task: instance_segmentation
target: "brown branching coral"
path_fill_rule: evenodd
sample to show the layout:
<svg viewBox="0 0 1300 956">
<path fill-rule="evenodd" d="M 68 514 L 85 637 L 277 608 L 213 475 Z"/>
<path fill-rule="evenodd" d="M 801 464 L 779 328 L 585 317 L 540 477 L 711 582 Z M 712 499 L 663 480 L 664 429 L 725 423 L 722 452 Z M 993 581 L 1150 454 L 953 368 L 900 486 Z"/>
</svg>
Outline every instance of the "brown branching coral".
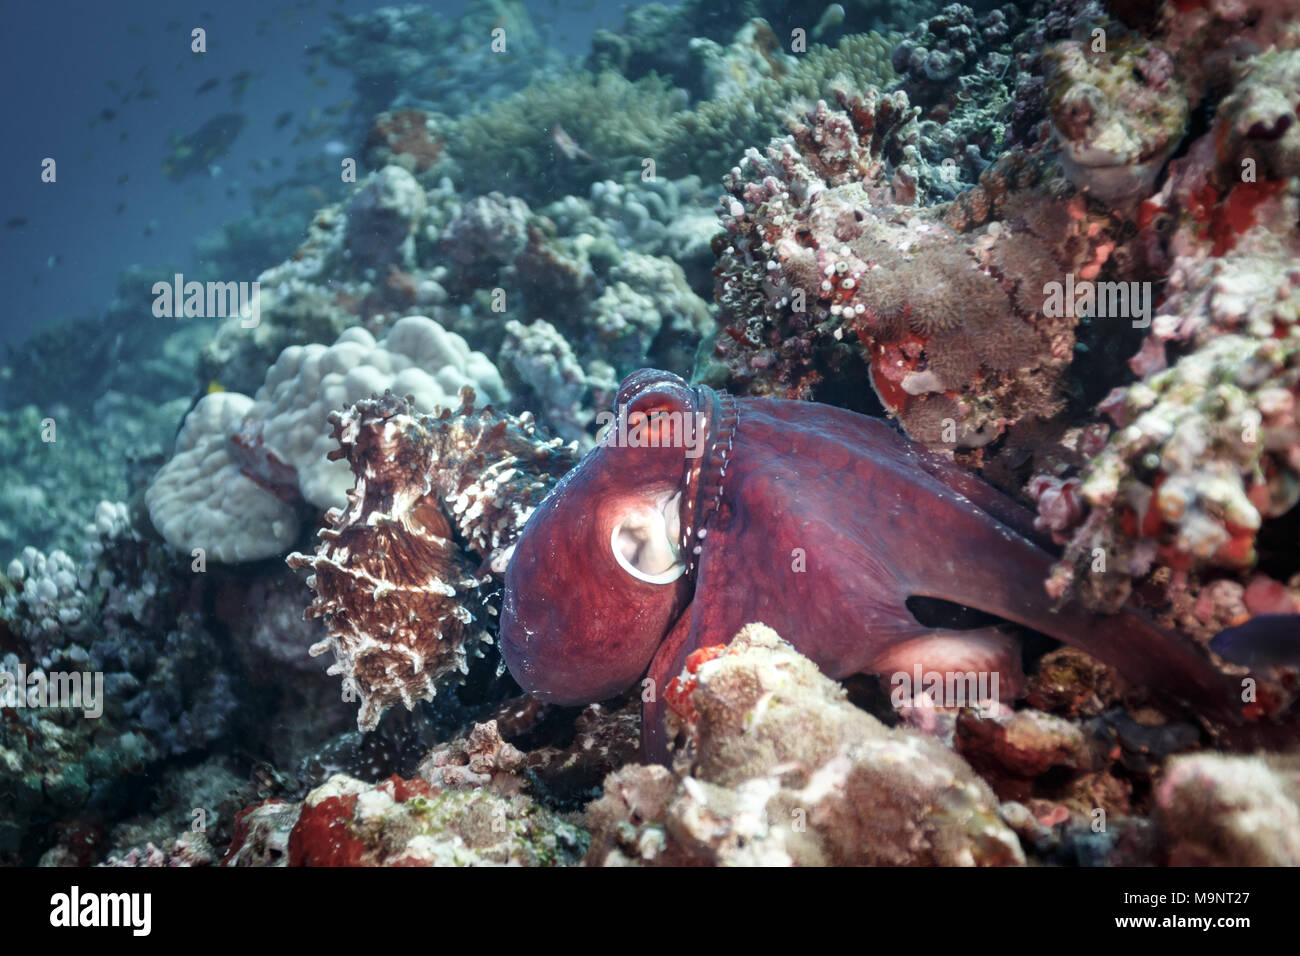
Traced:
<svg viewBox="0 0 1300 956">
<path fill-rule="evenodd" d="M 312 569 L 307 582 L 317 594 L 306 616 L 323 618 L 329 637 L 311 648 L 313 656 L 332 651 L 336 660 L 328 672 L 343 676 L 345 694 L 360 697 L 359 728 L 372 731 L 386 708 L 400 701 L 409 709 L 419 700 L 431 700 L 441 684 L 467 671 L 469 654 L 480 654 L 492 640 L 492 571 L 503 570 L 503 553 L 558 478 L 574 463 L 574 450 L 557 439 L 544 439 L 528 415 L 517 417 L 474 406 L 474 390 L 464 388 L 459 410 L 417 417 L 408 401 L 390 394 L 364 401 L 331 418 L 339 448 L 332 456 L 349 461 L 357 482 L 344 509 L 330 509 L 315 556 L 294 553 L 288 560 L 291 567 Z"/>
</svg>

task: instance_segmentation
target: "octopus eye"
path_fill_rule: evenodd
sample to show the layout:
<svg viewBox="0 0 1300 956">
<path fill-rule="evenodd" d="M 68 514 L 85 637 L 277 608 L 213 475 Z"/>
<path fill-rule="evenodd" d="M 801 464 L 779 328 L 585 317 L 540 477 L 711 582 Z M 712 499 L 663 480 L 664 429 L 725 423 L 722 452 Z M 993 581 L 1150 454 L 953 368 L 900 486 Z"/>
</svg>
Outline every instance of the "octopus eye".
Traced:
<svg viewBox="0 0 1300 956">
<path fill-rule="evenodd" d="M 614 527 L 611 538 L 611 550 L 616 561 L 622 569 L 638 580 L 653 584 L 668 584 L 680 577 L 686 569 L 680 558 L 677 540 L 679 532 L 678 508 L 680 503 L 680 493 L 640 504 L 628 511 Z"/>
</svg>

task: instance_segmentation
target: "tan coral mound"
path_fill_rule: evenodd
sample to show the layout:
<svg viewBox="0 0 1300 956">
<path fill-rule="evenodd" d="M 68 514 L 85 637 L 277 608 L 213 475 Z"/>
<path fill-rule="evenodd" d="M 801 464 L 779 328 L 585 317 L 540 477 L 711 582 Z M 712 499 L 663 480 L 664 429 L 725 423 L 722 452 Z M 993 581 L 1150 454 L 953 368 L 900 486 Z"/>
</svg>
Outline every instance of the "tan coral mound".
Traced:
<svg viewBox="0 0 1300 956">
<path fill-rule="evenodd" d="M 889 728 L 848 701 L 843 689 L 767 627 L 753 623 L 742 630 L 722 654 L 696 667 L 686 692 L 691 704 L 686 746 L 675 758 L 675 772 L 659 766 L 627 766 L 605 779 L 604 795 L 587 809 L 587 823 L 593 834 L 587 864 L 932 865 L 994 865 L 1024 862 L 1016 835 L 999 819 L 997 797 L 961 758 L 932 738 Z"/>
</svg>

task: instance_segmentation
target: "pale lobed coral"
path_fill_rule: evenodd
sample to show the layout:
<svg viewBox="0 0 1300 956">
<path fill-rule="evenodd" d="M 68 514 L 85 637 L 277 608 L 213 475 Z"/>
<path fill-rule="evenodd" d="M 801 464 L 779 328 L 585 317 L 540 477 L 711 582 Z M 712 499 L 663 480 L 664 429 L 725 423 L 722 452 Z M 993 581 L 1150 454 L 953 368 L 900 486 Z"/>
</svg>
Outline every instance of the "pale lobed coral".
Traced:
<svg viewBox="0 0 1300 956">
<path fill-rule="evenodd" d="M 328 458 L 334 447 L 328 423 L 330 412 L 389 389 L 411 396 L 421 411 L 452 405 L 464 384 L 480 389 L 490 401 L 506 401 L 509 396 L 493 364 L 481 353 L 471 352 L 463 340 L 426 317 L 409 316 L 396 322 L 380 342 L 362 328 L 347 329 L 333 345 L 291 346 L 281 354 L 253 399 L 227 391 L 204 396 L 187 418 L 178 440 L 176 455 L 156 474 L 145 497 L 153 524 L 172 547 L 185 551 L 203 547 L 207 559 L 223 562 L 255 560 L 281 553 L 296 539 L 300 526 L 293 503 L 301 498 L 321 509 L 341 505 L 353 479 L 346 463 Z"/>
<path fill-rule="evenodd" d="M 234 562 L 265 557 L 288 547 L 298 534 L 298 520 L 293 507 L 244 474 L 231 439 L 255 403 L 252 398 L 233 392 L 218 392 L 204 396 L 189 413 L 177 437 L 174 454 L 150 485 L 145 499 L 155 528 L 172 546 L 185 551 L 200 547 L 216 561 Z"/>
</svg>

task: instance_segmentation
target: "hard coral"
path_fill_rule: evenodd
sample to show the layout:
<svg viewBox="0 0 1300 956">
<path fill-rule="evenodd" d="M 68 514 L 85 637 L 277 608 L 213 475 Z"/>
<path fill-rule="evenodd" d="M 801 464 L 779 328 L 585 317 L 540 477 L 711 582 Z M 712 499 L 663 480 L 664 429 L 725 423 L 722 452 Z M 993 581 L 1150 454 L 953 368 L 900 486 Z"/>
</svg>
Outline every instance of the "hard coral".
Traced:
<svg viewBox="0 0 1300 956">
<path fill-rule="evenodd" d="M 254 399 L 229 391 L 206 395 L 191 411 L 177 441 L 176 454 L 154 477 L 145 496 L 151 519 L 170 546 L 186 552 L 201 547 L 212 561 L 233 562 L 253 560 L 283 553 L 297 537 L 300 519 L 293 505 L 301 498 L 321 509 L 342 504 L 353 477 L 346 466 L 328 458 L 333 445 L 327 420 L 331 412 L 391 387 L 411 396 L 420 412 L 451 404 L 462 384 L 476 386 L 497 402 L 509 398 L 495 366 L 481 353 L 471 351 L 462 338 L 423 316 L 408 316 L 396 322 L 379 342 L 361 327 L 348 328 L 331 347 L 318 344 L 288 347 L 269 370 Z"/>
<path fill-rule="evenodd" d="M 416 175 L 426 172 L 436 164 L 442 155 L 445 144 L 440 134 L 437 119 L 421 110 L 408 108 L 378 114 L 374 119 L 366 141 L 367 161 L 371 168 L 378 169 L 390 164 L 399 166 Z"/>
<path fill-rule="evenodd" d="M 359 728 L 372 731 L 386 708 L 400 701 L 409 709 L 419 700 L 432 700 L 440 685 L 468 670 L 468 654 L 480 655 L 492 639 L 490 570 L 504 571 L 503 553 L 558 477 L 572 465 L 572 452 L 557 439 L 542 439 L 529 419 L 504 416 L 487 407 L 475 409 L 473 389 L 464 389 L 459 409 L 421 418 L 407 401 L 387 394 L 332 416 L 333 436 L 340 446 L 330 457 L 347 461 L 357 482 L 344 509 L 330 509 L 316 555 L 292 554 L 289 565 L 312 569 L 308 582 L 317 593 L 307 615 L 324 619 L 330 636 L 310 649 L 313 656 L 332 651 L 336 660 L 329 673 L 343 675 L 345 690 L 360 696 Z"/>
<path fill-rule="evenodd" d="M 724 181 L 730 195 L 723 200 L 716 287 L 723 328 L 698 376 L 743 392 L 806 399 L 821 397 L 869 408 L 859 384 L 864 365 L 879 401 L 916 440 L 970 447 L 986 444 L 1016 422 L 1053 416 L 1061 407 L 1060 376 L 1072 358 L 1076 315 L 1046 309 L 1046 286 L 1067 272 L 1094 276 L 1114 246 L 1105 221 L 1089 213 L 1084 205 L 1056 199 L 1042 186 L 1039 162 L 1013 152 L 985 173 L 977 189 L 949 208 L 925 206 L 916 175 L 912 112 L 903 93 L 884 95 L 869 89 L 864 95 L 839 94 L 840 111 L 819 102 L 786 140 L 774 140 L 764 157 L 753 149 Z"/>
<path fill-rule="evenodd" d="M 1066 171 L 1078 187 L 1109 203 L 1132 203 L 1149 193 L 1157 175 L 1182 139 L 1189 117 L 1188 97 L 1170 54 L 1159 43 L 1127 34 L 1115 23 L 1097 27 L 1090 40 L 1065 40 L 1046 51 L 1048 112 Z"/>
<path fill-rule="evenodd" d="M 420 779 L 408 780 L 394 776 L 373 786 L 339 773 L 307 795 L 288 840 L 289 866 L 563 865 L 576 863 L 585 841 L 583 832 L 521 796 L 503 796 L 485 788 L 445 789 Z"/>
<path fill-rule="evenodd" d="M 906 731 L 890 730 L 846 700 L 843 690 L 768 628 L 753 623 L 742 630 L 723 653 L 701 655 L 681 692 L 690 700 L 685 743 L 675 759 L 674 773 L 660 767 L 627 766 L 606 779 L 604 795 L 587 809 L 587 821 L 593 832 L 588 864 L 756 864 L 1013 865 L 1024 861 L 1017 839 L 998 817 L 996 798 L 961 759 L 935 740 Z"/>
<path fill-rule="evenodd" d="M 1238 78 L 1215 116 L 1214 126 L 1171 165 L 1163 188 L 1139 206 L 1136 226 L 1147 259 L 1167 271 L 1164 296 L 1130 367 L 1142 380 L 1114 391 L 1098 408 L 1116 424 L 1106 445 L 1082 468 L 1082 498 L 1091 511 L 1076 528 L 1049 585 L 1056 593 L 1076 592 L 1094 607 L 1114 607 L 1128 598 L 1134 582 L 1164 564 L 1160 589 L 1178 624 L 1208 639 L 1217 628 L 1240 622 L 1234 615 L 1195 612 L 1221 583 L 1215 577 L 1248 569 L 1256 560 L 1261 529 L 1300 503 L 1300 429 L 1295 412 L 1300 395 L 1300 271 L 1294 266 L 1300 247 L 1294 225 L 1300 217 L 1299 165 L 1288 141 L 1299 100 L 1282 78 L 1295 75 L 1295 54 L 1265 53 L 1246 60 L 1234 71 Z M 1283 556 L 1283 578 L 1294 572 L 1293 559 Z"/>
</svg>

